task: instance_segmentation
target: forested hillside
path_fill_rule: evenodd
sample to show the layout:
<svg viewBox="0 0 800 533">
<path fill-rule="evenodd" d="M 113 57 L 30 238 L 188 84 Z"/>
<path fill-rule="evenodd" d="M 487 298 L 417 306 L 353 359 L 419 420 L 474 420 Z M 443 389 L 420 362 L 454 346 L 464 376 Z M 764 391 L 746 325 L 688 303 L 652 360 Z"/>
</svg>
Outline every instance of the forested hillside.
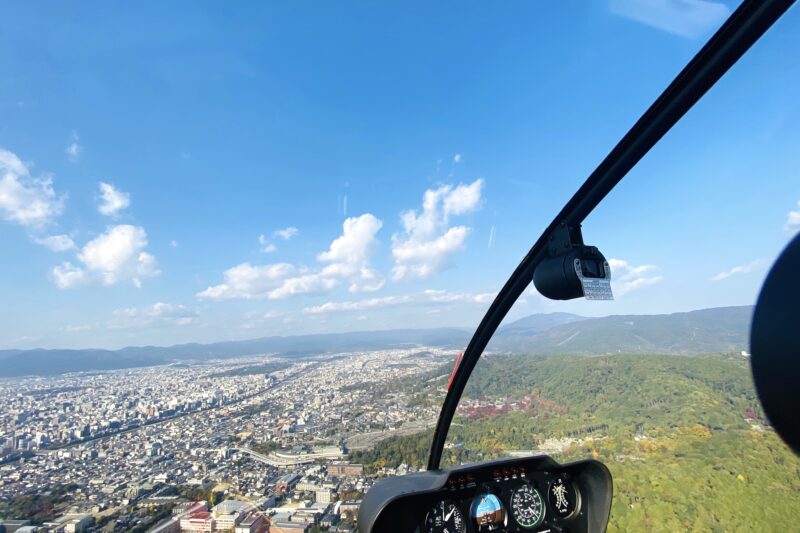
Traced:
<svg viewBox="0 0 800 533">
<path fill-rule="evenodd" d="M 551 354 L 585 354 L 589 355 L 627 353 L 650 354 L 693 354 L 727 352 L 739 352 L 748 348 L 747 338 L 752 310 L 752 306 L 737 306 L 660 315 L 615 315 L 599 318 L 583 318 L 567 314 L 533 315 L 500 329 L 489 345 L 490 349 L 522 353 Z M 552 327 L 543 327 L 547 316 Z M 536 327 L 525 327 L 530 319 Z"/>
<path fill-rule="evenodd" d="M 610 531 L 697 530 L 791 530 L 800 511 L 800 462 L 767 426 L 753 389 L 746 358 L 736 355 L 715 355 L 691 357 L 628 355 L 593 357 L 559 356 L 543 357 L 514 355 L 485 357 L 475 369 L 448 439 L 443 461 L 452 464 L 543 450 L 564 461 L 593 456 L 605 462 L 614 474 L 615 488 Z M 425 465 L 431 432 L 386 440 L 355 457 L 375 468 L 403 463 Z"/>
</svg>

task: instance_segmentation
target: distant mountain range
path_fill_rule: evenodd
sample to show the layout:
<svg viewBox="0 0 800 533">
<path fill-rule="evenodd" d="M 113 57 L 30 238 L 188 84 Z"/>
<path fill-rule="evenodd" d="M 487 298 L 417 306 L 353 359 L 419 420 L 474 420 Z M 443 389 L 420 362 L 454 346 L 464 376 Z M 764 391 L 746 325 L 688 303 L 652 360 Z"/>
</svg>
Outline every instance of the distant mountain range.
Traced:
<svg viewBox="0 0 800 533">
<path fill-rule="evenodd" d="M 71 372 L 128 368 L 163 364 L 183 360 L 214 359 L 259 354 L 274 354 L 290 357 L 299 357 L 347 351 L 423 345 L 428 346 L 462 346 L 469 340 L 470 331 L 459 328 L 438 328 L 434 329 L 406 329 L 293 336 L 276 336 L 240 341 L 234 341 L 205 344 L 190 343 L 165 347 L 148 346 L 128 347 L 118 350 L 83 349 L 79 350 L 53 349 L 17 350 L 0 350 L 0 377 L 31 375 L 51 375 Z"/>
<path fill-rule="evenodd" d="M 750 322 L 753 310 L 753 306 L 740 306 L 708 309 L 688 312 L 660 315 L 615 315 L 599 318 L 585 318 L 570 314 L 546 315 L 535 315 L 524 318 L 500 329 L 490 344 L 489 349 L 541 354 L 607 354 L 612 353 L 685 355 L 703 353 L 737 352 L 748 349 Z M 547 324 L 543 317 L 551 317 L 553 327 L 536 329 L 539 324 Z"/>
<path fill-rule="evenodd" d="M 556 312 L 544 314 L 543 313 L 530 315 L 505 325 L 501 326 L 496 335 L 504 337 L 532 337 L 545 332 L 557 326 L 588 320 L 585 317 L 569 313 Z"/>
<path fill-rule="evenodd" d="M 489 346 L 493 350 L 541 354 L 554 353 L 593 354 L 624 353 L 691 354 L 739 351 L 746 349 L 752 306 L 710 309 L 665 315 L 617 315 L 600 318 L 588 318 L 566 313 L 535 314 L 500 327 Z M 263 338 L 207 344 L 184 344 L 167 347 L 144 346 L 110 350 L 87 349 L 79 350 L 0 350 L 0 378 L 30 375 L 52 375 L 70 372 L 96 371 L 157 365 L 184 360 L 202 360 L 260 354 L 274 354 L 290 357 L 300 357 L 329 353 L 420 345 L 459 349 L 465 347 L 474 331 L 466 328 L 435 328 L 376 331 Z"/>
</svg>

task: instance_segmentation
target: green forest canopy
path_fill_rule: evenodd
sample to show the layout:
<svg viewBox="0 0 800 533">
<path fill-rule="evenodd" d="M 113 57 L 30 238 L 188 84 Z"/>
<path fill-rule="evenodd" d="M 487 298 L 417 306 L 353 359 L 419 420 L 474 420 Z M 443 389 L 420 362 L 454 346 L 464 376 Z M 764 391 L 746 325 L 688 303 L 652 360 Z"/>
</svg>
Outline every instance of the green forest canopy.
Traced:
<svg viewBox="0 0 800 533">
<path fill-rule="evenodd" d="M 592 357 L 557 356 L 545 357 L 510 355 L 484 358 L 477 367 L 463 396 L 468 399 L 483 398 L 501 404 L 513 402 L 533 406 L 469 421 L 460 408 L 448 438 L 449 447 L 442 458 L 445 464 L 467 463 L 507 455 L 509 451 L 547 449 L 555 440 L 561 447 L 549 451 L 562 462 L 593 456 L 606 463 L 613 475 L 615 490 L 609 531 L 692 530 L 747 531 L 763 529 L 792 531 L 800 514 L 800 461 L 766 425 L 753 387 L 747 360 L 740 356 L 720 355 L 691 357 L 635 355 Z M 426 432 L 383 440 L 372 449 L 353 454 L 353 459 L 367 464 L 372 470 L 404 464 L 425 465 L 433 432 Z"/>
</svg>

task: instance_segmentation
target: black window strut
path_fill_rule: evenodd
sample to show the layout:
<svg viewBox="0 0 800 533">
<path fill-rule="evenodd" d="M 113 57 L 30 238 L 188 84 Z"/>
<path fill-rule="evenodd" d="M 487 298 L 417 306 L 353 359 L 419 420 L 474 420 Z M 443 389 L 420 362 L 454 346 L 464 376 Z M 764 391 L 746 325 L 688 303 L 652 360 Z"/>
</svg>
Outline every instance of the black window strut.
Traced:
<svg viewBox="0 0 800 533">
<path fill-rule="evenodd" d="M 485 347 L 507 313 L 532 280 L 534 270 L 547 253 L 547 242 L 561 224 L 573 231 L 579 229 L 582 222 L 605 197 L 638 162 L 792 5 L 795 0 L 745 0 L 678 75 L 593 172 L 550 224 L 512 274 L 496 297 L 470 341 L 456 369 L 442 407 L 433 438 L 427 468 L 431 470 L 439 469 L 442 453 L 451 422 L 465 386 Z"/>
</svg>

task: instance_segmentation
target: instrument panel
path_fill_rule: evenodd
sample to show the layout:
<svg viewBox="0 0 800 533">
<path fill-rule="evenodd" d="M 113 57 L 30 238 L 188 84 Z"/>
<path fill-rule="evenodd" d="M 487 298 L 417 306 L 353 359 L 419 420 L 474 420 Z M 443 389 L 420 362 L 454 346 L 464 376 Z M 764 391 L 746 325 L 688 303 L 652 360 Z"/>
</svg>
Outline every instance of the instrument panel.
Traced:
<svg viewBox="0 0 800 533">
<path fill-rule="evenodd" d="M 541 525 L 546 530 L 546 518 L 555 518 L 547 522 L 568 522 L 580 509 L 580 490 L 576 488 L 569 474 L 529 471 L 520 465 L 492 468 L 490 481 L 477 482 L 477 477 L 473 472 L 450 477 L 447 483 L 450 494 L 444 495 L 447 499 L 440 500 L 427 512 L 422 533 L 508 532 L 536 531 Z"/>
<path fill-rule="evenodd" d="M 360 530 L 365 533 L 390 531 L 418 533 L 558 532 L 604 531 L 609 517 L 612 488 L 611 476 L 606 467 L 597 461 L 591 460 L 561 465 L 546 455 L 527 458 L 503 460 L 460 467 L 453 470 L 426 472 L 384 480 L 375 485 L 364 498 L 359 515 Z"/>
</svg>

